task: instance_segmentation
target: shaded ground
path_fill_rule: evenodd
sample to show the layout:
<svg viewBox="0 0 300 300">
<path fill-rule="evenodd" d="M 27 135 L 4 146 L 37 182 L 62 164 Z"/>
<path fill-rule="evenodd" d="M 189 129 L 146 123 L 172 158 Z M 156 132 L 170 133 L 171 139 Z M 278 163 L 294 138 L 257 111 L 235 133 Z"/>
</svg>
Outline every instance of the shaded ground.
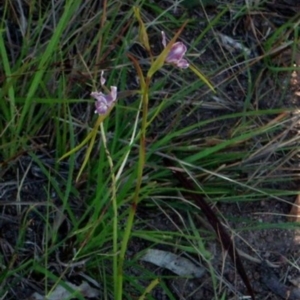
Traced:
<svg viewBox="0 0 300 300">
<path fill-rule="evenodd" d="M 204 49 L 197 62 L 200 66 L 205 66 L 204 72 L 220 70 L 211 77 L 211 81 L 219 88 L 217 94 L 213 96 L 204 89 L 191 100 L 197 102 L 202 101 L 201 111 L 196 111 L 189 122 L 213 118 L 231 112 L 243 111 L 246 105 L 250 109 L 297 107 L 298 98 L 297 73 L 283 72 L 278 75 L 269 71 L 257 57 L 263 54 L 260 42 L 269 29 L 274 30 L 296 15 L 298 11 L 284 2 L 280 2 L 281 11 L 276 10 L 279 2 L 272 1 L 263 6 L 267 10 L 262 14 L 245 15 L 233 21 L 228 13 L 222 17 L 222 25 L 216 27 L 215 31 L 239 41 L 251 52 L 250 57 L 254 62 L 248 73 L 248 65 L 243 63 L 244 57 L 238 49 L 227 47 L 211 32 L 199 43 L 199 53 Z M 282 299 L 282 291 L 286 286 L 287 292 L 296 287 L 300 277 L 298 233 L 293 230 L 270 228 L 254 230 L 254 226 L 258 223 L 285 223 L 294 198 L 282 196 L 272 197 L 263 195 L 254 202 L 238 203 L 229 203 L 228 199 L 218 202 L 215 209 L 232 235 L 236 246 L 247 255 L 241 255 L 245 268 L 258 299 Z M 37 166 L 26 161 L 26 154 L 13 161 L 14 169 L 3 168 L 0 190 L 0 243 L 1 259 L 7 263 L 18 264 L 39 255 L 43 250 L 44 215 L 43 203 L 47 200 L 47 179 L 40 175 Z M 257 188 L 263 187 L 289 191 L 298 189 L 298 153 L 285 148 L 281 154 L 275 150 L 281 144 L 295 145 L 298 132 L 298 117 L 296 113 L 286 123 L 283 132 L 275 132 L 269 143 L 257 140 L 251 144 L 239 146 L 236 151 L 242 151 L 243 146 L 255 148 L 257 152 L 248 161 L 240 162 L 241 170 L 245 169 L 248 173 L 240 173 L 239 181 L 245 183 L 252 181 Z M 229 299 L 246 299 L 247 292 L 236 271 L 217 241 L 211 239 L 208 248 L 213 255 L 212 265 L 219 273 L 220 287 L 219 296 L 225 290 Z M 171 278 L 165 282 L 179 299 L 212 299 L 214 295 L 210 273 L 203 278 L 195 280 Z M 178 215 L 168 210 L 168 217 L 162 212 L 146 213 L 140 208 L 138 218 L 150 220 L 148 225 L 158 230 L 177 231 L 171 220 L 176 224 L 181 224 Z M 185 31 L 182 39 L 190 42 L 201 33 L 206 24 L 206 19 L 215 17 L 220 11 L 213 5 L 204 11 L 199 8 L 187 12 L 197 25 L 197 31 Z M 19 281 L 20 289 L 14 292 L 10 291 L 6 299 L 27 299 L 35 291 L 43 292 L 43 287 L 36 283 L 38 279 L 33 275 Z M 235 124 L 235 120 L 226 120 L 203 129 L 203 141 L 213 136 L 214 140 L 223 139 L 231 135 Z M 277 61 L 279 67 L 294 59 L 288 46 L 286 51 L 279 51 L 272 59 Z M 57 221 L 60 204 L 53 190 L 51 199 L 54 207 L 51 222 Z M 80 199 L 71 199 L 74 203 L 73 209 L 80 215 L 85 208 Z M 130 247 L 129 256 L 135 254 L 145 247 L 147 243 L 135 245 L 134 241 Z M 154 268 L 150 263 L 141 263 L 142 266 L 156 271 L 158 275 L 166 275 L 166 270 Z M 22 227 L 23 242 L 16 258 L 14 255 L 19 243 L 17 238 Z M 153 298 L 158 299 L 170 299 L 158 289 L 154 291 Z M 59 263 L 56 252 L 53 256 L 53 267 L 59 269 Z M 64 234 L 64 230 L 68 230 L 68 222 L 66 221 L 59 234 Z M 63 258 L 67 259 L 69 249 L 63 249 Z M 261 117 L 262 122 L 271 121 L 272 117 Z M 252 97 L 248 99 L 250 80 L 252 84 L 251 89 Z M 272 263 L 270 267 L 261 264 L 265 260 Z M 21 183 L 16 178 L 16 174 L 25 180 Z M 28 204 L 16 203 L 20 198 Z M 223 172 L 231 177 L 229 168 Z M 291 293 L 288 299 L 298 299 Z M 228 65 L 224 65 L 224 58 L 228 58 Z M 179 9 L 174 15 L 184 12 Z M 203 223 L 199 221 L 199 227 L 203 227 Z M 190 102 L 187 109 L 194 104 Z M 9 283 L 14 287 L 14 282 Z"/>
</svg>

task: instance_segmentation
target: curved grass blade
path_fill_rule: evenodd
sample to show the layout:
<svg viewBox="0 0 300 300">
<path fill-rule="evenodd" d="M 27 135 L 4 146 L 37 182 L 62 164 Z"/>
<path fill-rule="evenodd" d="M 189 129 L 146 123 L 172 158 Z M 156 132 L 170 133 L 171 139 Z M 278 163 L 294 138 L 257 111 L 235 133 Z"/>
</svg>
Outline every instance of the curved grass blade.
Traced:
<svg viewBox="0 0 300 300">
<path fill-rule="evenodd" d="M 202 210 L 206 217 L 209 222 L 214 229 L 218 237 L 221 244 L 226 251 L 228 251 L 233 263 L 245 285 L 250 295 L 252 300 L 255 300 L 254 292 L 248 278 L 239 255 L 230 237 L 216 215 L 207 203 L 203 197 L 198 194 L 194 193 L 195 187 L 182 173 L 176 170 L 175 166 L 171 160 L 165 158 L 164 163 L 167 167 L 172 169 L 174 176 L 181 185 L 187 190 L 184 194 L 193 200 L 196 205 Z"/>
</svg>

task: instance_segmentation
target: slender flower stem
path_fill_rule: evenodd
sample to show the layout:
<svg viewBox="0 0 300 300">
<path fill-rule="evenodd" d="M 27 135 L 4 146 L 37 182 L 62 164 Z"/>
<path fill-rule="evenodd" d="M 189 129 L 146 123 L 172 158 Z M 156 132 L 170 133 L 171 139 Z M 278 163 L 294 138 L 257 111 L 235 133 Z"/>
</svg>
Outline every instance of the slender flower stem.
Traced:
<svg viewBox="0 0 300 300">
<path fill-rule="evenodd" d="M 130 237 L 136 211 L 139 199 L 140 190 L 142 182 L 143 172 L 146 156 L 146 132 L 147 126 L 148 108 L 149 90 L 150 78 L 147 78 L 146 83 L 142 91 L 142 124 L 140 140 L 139 159 L 137 169 L 137 178 L 135 191 L 133 197 L 132 205 L 129 214 L 122 242 L 119 258 L 118 275 L 117 286 L 117 290 L 115 290 L 116 295 L 115 300 L 122 300 L 123 280 L 123 271 L 124 261 L 128 243 Z"/>
<path fill-rule="evenodd" d="M 107 143 L 103 122 L 100 125 L 102 141 L 104 146 L 108 161 L 110 167 L 111 177 L 112 182 L 111 183 L 112 203 L 114 215 L 113 220 L 113 251 L 114 255 L 113 262 L 113 273 L 116 275 L 118 272 L 118 254 L 117 256 L 118 248 L 118 218 L 117 199 L 117 195 L 116 197 L 117 191 L 116 176 L 115 176 L 113 168 L 113 162 L 109 151 L 107 147 Z M 115 286 L 115 293 L 117 290 L 117 282 L 114 282 Z"/>
</svg>

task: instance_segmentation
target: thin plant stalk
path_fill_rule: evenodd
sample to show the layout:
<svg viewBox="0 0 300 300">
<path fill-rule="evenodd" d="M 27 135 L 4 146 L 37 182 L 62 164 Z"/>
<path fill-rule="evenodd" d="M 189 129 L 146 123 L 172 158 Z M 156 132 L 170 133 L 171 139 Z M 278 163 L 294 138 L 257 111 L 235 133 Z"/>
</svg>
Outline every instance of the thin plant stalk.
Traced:
<svg viewBox="0 0 300 300">
<path fill-rule="evenodd" d="M 115 290 L 116 296 L 115 300 L 122 300 L 123 280 L 123 271 L 124 261 L 128 243 L 130 237 L 136 211 L 139 199 L 140 190 L 142 182 L 143 171 L 145 163 L 146 155 L 146 144 L 145 146 L 146 138 L 147 121 L 148 113 L 149 87 L 150 82 L 150 78 L 147 77 L 146 85 L 144 82 L 144 78 L 143 77 L 141 83 L 142 87 L 142 124 L 140 140 L 139 155 L 139 159 L 137 169 L 137 177 L 136 186 L 131 207 L 128 218 L 121 247 L 119 258 L 118 272 L 117 289 Z"/>
<path fill-rule="evenodd" d="M 104 126 L 102 121 L 101 125 L 100 123 L 100 128 L 102 140 L 107 157 L 107 158 L 110 168 L 112 184 L 111 185 L 112 203 L 114 215 L 113 220 L 113 254 L 114 252 L 113 261 L 113 270 L 114 274 L 117 274 L 118 270 L 118 254 L 117 256 L 118 248 L 118 218 L 117 197 L 117 190 L 116 177 L 114 173 L 114 167 L 112 159 L 109 151 L 107 145 L 107 141 L 106 139 Z M 116 280 L 114 283 L 115 287 L 115 291 L 118 289 Z"/>
</svg>

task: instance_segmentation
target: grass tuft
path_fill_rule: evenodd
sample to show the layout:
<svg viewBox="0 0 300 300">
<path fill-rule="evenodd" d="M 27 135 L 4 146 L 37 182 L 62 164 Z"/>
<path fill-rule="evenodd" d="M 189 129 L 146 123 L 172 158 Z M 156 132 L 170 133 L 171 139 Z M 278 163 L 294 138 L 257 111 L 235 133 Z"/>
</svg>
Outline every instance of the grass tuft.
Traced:
<svg viewBox="0 0 300 300">
<path fill-rule="evenodd" d="M 267 299 L 267 293 L 253 281 L 254 266 L 265 261 L 275 270 L 276 262 L 264 258 L 262 240 L 274 231 L 288 235 L 297 229 L 297 224 L 285 222 L 290 204 L 298 193 L 298 133 L 299 115 L 296 108 L 298 93 L 298 15 L 291 13 L 292 8 L 275 16 L 268 1 L 249 1 L 245 4 L 200 1 L 199 9 L 192 9 L 183 1 L 77 1 L 5 1 L 1 5 L 0 38 L 0 151 L 0 247 L 0 299 L 29 299 L 35 292 L 50 297 L 59 290 L 76 299 L 86 299 L 86 292 L 75 289 L 83 282 L 87 282 L 91 290 L 97 290 L 99 299 L 158 299 L 163 296 L 169 299 L 226 299 L 245 296 L 247 291 L 239 279 L 235 263 L 230 264 L 225 250 L 216 241 L 219 237 L 206 220 L 202 210 L 191 200 L 189 184 L 184 187 L 174 179 L 171 170 L 187 177 L 195 186 L 193 193 L 206 200 L 229 236 L 246 269 L 250 284 L 261 293 L 256 298 Z M 188 289 L 193 283 L 193 278 L 184 278 L 142 261 L 142 257 L 148 249 L 159 249 L 181 255 L 205 268 L 206 274 L 200 286 Z M 106 115 L 94 115 L 94 102 L 89 95 L 94 90 L 107 94 L 111 86 L 118 86 L 118 100 Z M 185 57 L 191 65 L 183 70 L 165 62 L 176 41 L 187 46 Z M 286 257 L 287 266 L 300 270 L 293 258 Z M 169 42 L 165 48 L 162 44 L 161 31 L 165 32 Z M 102 70 L 106 79 L 105 87 L 100 82 Z M 172 161 L 172 167 L 165 167 L 165 160 Z"/>
</svg>

